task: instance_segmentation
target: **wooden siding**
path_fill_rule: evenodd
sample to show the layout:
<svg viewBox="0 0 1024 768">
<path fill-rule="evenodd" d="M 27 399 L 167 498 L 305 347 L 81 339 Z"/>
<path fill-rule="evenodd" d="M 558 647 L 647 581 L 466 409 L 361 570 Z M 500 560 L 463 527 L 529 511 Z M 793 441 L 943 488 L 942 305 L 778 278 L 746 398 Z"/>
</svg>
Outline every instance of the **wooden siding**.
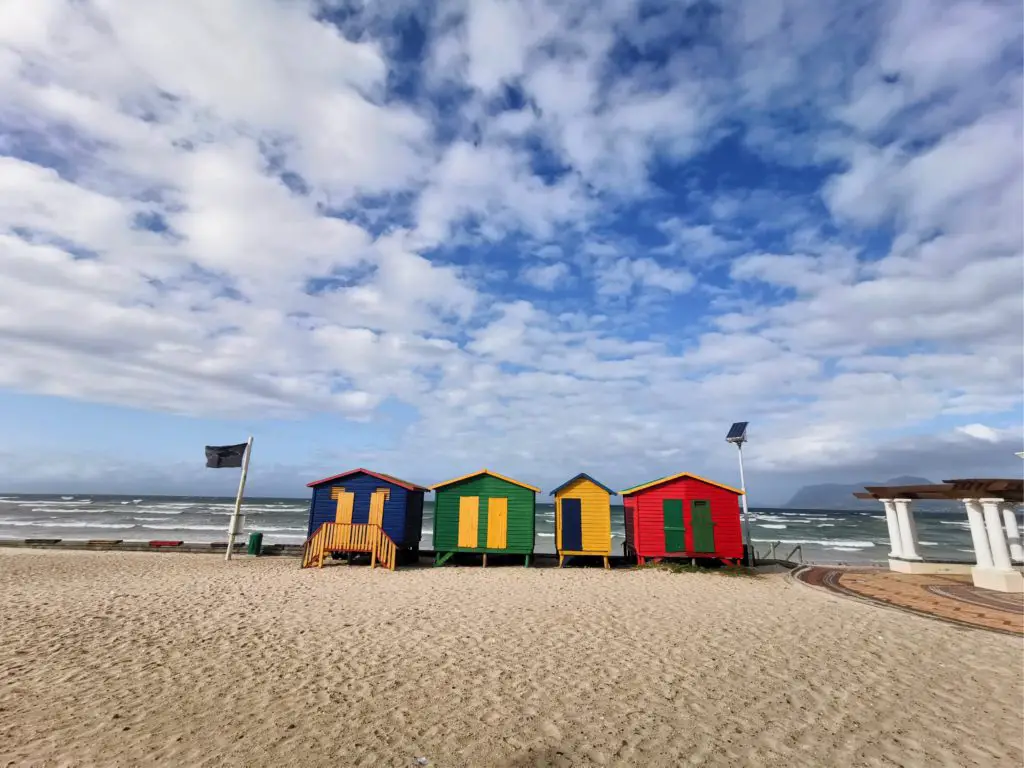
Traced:
<svg viewBox="0 0 1024 768">
<path fill-rule="evenodd" d="M 464 551 L 528 554 L 533 553 L 535 516 L 535 493 L 527 488 L 491 475 L 476 475 L 466 480 L 439 488 L 435 494 L 434 549 L 439 552 Z M 463 547 L 458 544 L 458 523 L 460 499 L 464 497 L 479 497 L 478 536 L 476 547 Z M 493 498 L 507 498 L 507 514 L 506 545 L 502 548 L 487 547 L 489 501 Z"/>
<path fill-rule="evenodd" d="M 717 485 L 688 477 L 654 486 L 627 497 L 626 502 L 636 506 L 632 544 L 637 555 L 644 557 L 673 556 L 714 556 L 726 558 L 742 558 L 743 544 L 739 499 L 736 494 Z M 695 499 L 709 501 L 714 528 L 715 550 L 712 554 L 694 550 L 692 519 L 692 503 Z M 683 503 L 684 550 L 680 552 L 666 550 L 663 501 L 679 499 Z M 629 509 L 627 505 L 627 542 L 630 538 Z"/>
<path fill-rule="evenodd" d="M 561 554 L 611 555 L 611 514 L 609 493 L 594 482 L 587 478 L 578 478 L 558 490 L 555 497 L 556 515 L 556 549 Z M 576 498 L 581 500 L 582 549 L 570 551 L 562 549 L 561 502 L 565 498 Z"/>
<path fill-rule="evenodd" d="M 390 494 L 384 504 L 382 530 L 400 547 L 414 547 L 418 545 L 422 520 L 422 491 L 408 491 L 400 485 L 387 483 L 369 474 L 355 473 L 337 481 L 316 486 L 313 490 L 307 536 L 311 535 L 322 523 L 336 521 L 337 503 L 333 489 L 338 488 L 354 494 L 352 517 L 351 523 L 364 524 L 369 522 L 371 495 L 379 489 L 386 488 Z"/>
</svg>

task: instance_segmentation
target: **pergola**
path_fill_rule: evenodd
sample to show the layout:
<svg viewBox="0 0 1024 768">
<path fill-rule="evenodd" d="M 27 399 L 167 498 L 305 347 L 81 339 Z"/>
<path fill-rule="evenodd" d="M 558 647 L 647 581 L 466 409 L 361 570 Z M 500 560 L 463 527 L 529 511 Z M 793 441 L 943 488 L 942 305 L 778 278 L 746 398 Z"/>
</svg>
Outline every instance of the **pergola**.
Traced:
<svg viewBox="0 0 1024 768">
<path fill-rule="evenodd" d="M 956 564 L 937 561 L 928 561 L 921 557 L 912 506 L 914 500 L 938 500 L 959 501 L 965 505 L 977 564 L 969 569 L 975 586 L 1006 592 L 1024 592 L 1024 577 L 1015 563 L 1024 563 L 1024 550 L 1014 508 L 1024 502 L 1024 479 L 954 479 L 935 484 L 898 486 L 867 486 L 864 491 L 853 494 L 858 498 L 879 500 L 884 506 L 890 542 L 889 562 L 891 570 L 909 573 L 956 572 Z"/>
</svg>

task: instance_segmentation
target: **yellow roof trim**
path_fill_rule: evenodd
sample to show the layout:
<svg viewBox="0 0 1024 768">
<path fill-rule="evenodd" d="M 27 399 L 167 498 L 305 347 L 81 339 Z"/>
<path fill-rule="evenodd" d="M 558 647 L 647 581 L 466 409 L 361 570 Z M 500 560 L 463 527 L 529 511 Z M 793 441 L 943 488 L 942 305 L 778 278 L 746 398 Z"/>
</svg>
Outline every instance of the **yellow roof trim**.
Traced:
<svg viewBox="0 0 1024 768">
<path fill-rule="evenodd" d="M 742 490 L 687 472 L 682 472 L 677 474 L 661 478 L 621 491 L 621 495 L 631 494 L 654 486 L 686 477 L 706 483 L 740 495 L 745 495 Z"/>
<path fill-rule="evenodd" d="M 487 469 L 483 469 L 478 471 L 436 484 L 429 486 L 429 490 L 436 490 L 440 488 L 485 474 L 524 488 L 528 489 L 536 493 L 540 493 L 540 489 L 530 485 L 513 479 Z"/>
</svg>

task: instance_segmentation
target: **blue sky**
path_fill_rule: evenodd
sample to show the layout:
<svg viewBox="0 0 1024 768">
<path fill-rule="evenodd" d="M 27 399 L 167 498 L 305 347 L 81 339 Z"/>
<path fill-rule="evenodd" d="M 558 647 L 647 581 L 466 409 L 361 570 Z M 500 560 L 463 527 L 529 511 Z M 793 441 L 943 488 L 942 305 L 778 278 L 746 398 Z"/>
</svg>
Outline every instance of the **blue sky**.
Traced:
<svg viewBox="0 0 1024 768">
<path fill-rule="evenodd" d="M 257 438 L 251 489 L 260 494 L 301 495 L 306 481 L 361 464 L 427 483 L 486 466 L 546 487 L 583 470 L 621 487 L 682 469 L 736 483 L 735 453 L 722 439 L 732 420 L 752 421 L 747 473 L 753 501 L 776 504 L 805 482 L 1020 473 L 1024 338 L 1022 234 L 1022 15 L 1019 2 L 830 2 L 455 1 L 142 3 L 39 0 L 30 14 L 11 3 L 0 14 L 0 490 L 231 493 L 235 473 L 204 470 L 201 446 Z"/>
</svg>

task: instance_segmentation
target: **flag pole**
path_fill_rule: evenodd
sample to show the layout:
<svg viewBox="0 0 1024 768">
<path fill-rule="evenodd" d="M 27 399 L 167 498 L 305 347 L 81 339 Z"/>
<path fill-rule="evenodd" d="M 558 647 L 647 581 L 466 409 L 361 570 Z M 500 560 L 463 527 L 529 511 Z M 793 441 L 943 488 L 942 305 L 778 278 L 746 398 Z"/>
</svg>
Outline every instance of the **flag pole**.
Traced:
<svg viewBox="0 0 1024 768">
<path fill-rule="evenodd" d="M 253 441 L 253 437 L 249 436 L 247 442 L 242 464 L 240 481 L 234 508 L 229 525 L 228 540 L 226 552 L 226 561 L 230 561 L 232 553 L 237 522 L 240 513 Z"/>
</svg>

